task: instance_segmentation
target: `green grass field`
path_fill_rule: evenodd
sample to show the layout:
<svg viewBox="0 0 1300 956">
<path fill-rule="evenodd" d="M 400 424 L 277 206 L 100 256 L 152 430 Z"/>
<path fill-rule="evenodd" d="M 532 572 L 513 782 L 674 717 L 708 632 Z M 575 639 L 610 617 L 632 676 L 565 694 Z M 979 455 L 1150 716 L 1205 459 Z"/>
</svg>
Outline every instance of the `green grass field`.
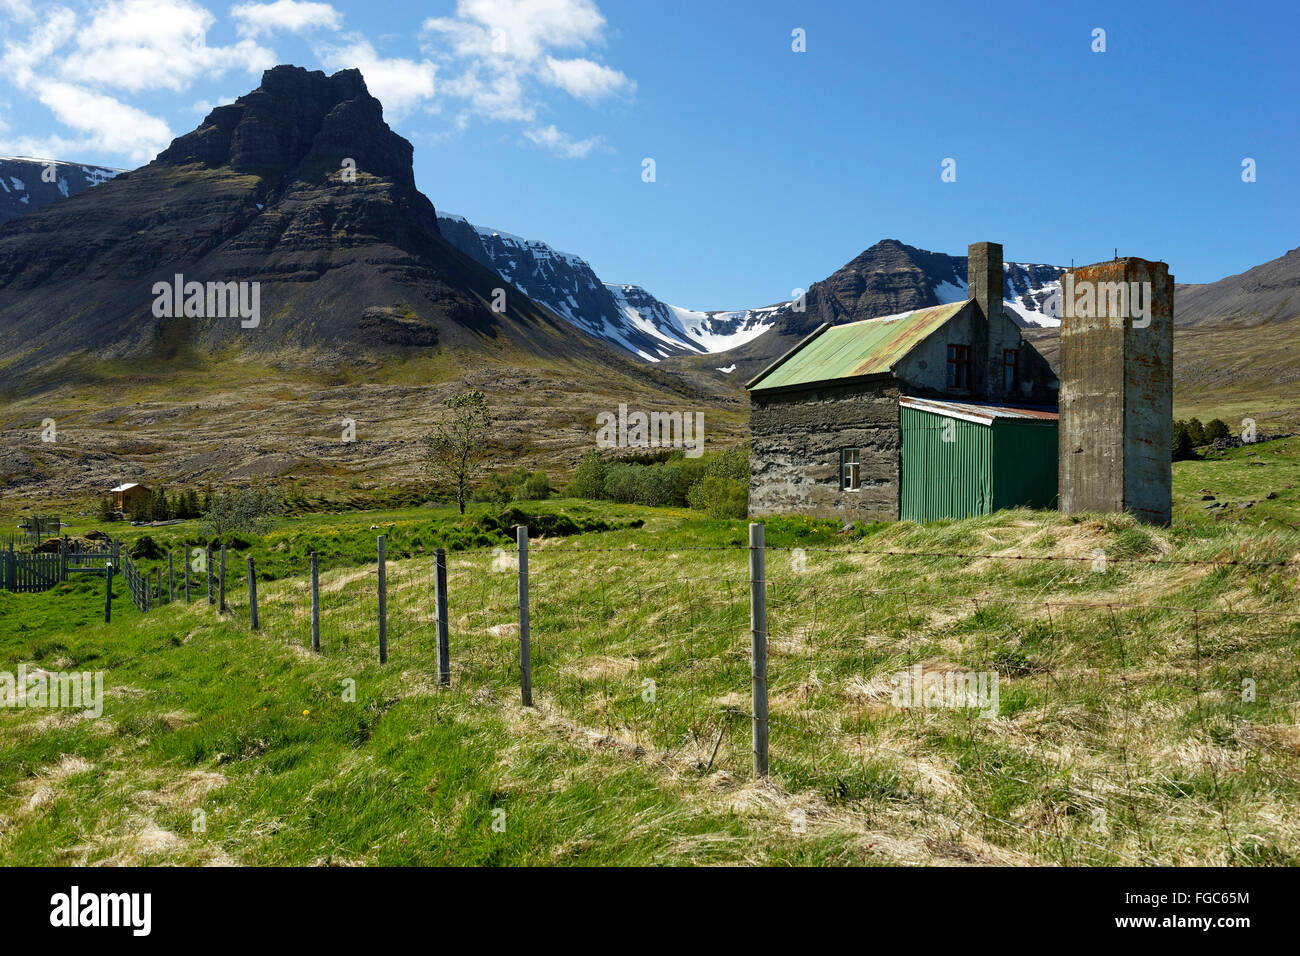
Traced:
<svg viewBox="0 0 1300 956">
<path fill-rule="evenodd" d="M 514 553 L 480 508 L 464 519 L 439 509 L 298 516 L 249 543 L 259 569 L 260 632 L 251 632 L 239 551 L 223 616 L 203 600 L 137 613 L 119 591 L 112 625 L 102 624 L 102 579 L 86 577 L 39 595 L 0 593 L 0 670 L 103 671 L 107 695 L 101 719 L 61 710 L 11 709 L 0 714 L 0 862 L 14 864 L 135 863 L 341 864 L 957 864 L 1300 864 L 1300 773 L 1297 567 L 1261 563 L 1300 560 L 1300 502 L 1293 489 L 1300 439 L 1175 465 L 1176 521 L 1167 530 L 1138 526 L 1125 516 L 1072 517 L 1020 510 L 957 522 L 861 526 L 841 537 L 832 523 L 787 518 L 767 522 L 771 778 L 754 779 L 750 751 L 749 583 L 746 522 L 705 520 L 690 512 L 570 501 L 522 504 L 534 526 L 558 515 L 611 526 L 530 543 L 533 709 L 520 706 Z M 925 675 L 997 674 L 999 713 L 989 720 L 966 708 L 899 707 L 892 676 L 920 665 Z M 431 548 L 448 545 L 452 687 L 437 686 Z M 378 664 L 376 534 L 389 534 L 387 665 Z M 311 654 L 305 551 L 322 552 L 322 652 Z M 178 547 L 196 528 L 116 529 Z M 1216 519 L 1202 509 L 1201 487 L 1234 504 Z"/>
</svg>

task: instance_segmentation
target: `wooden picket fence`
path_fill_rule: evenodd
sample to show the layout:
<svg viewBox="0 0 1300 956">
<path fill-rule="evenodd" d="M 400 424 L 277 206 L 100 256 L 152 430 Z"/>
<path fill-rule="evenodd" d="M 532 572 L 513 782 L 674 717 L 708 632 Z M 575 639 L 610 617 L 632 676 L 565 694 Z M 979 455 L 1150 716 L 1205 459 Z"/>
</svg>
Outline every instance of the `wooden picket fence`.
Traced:
<svg viewBox="0 0 1300 956">
<path fill-rule="evenodd" d="M 0 555 L 0 588 L 18 593 L 36 593 L 52 588 L 64 579 L 64 563 L 61 555 L 52 553 L 22 554 L 9 550 Z"/>
</svg>

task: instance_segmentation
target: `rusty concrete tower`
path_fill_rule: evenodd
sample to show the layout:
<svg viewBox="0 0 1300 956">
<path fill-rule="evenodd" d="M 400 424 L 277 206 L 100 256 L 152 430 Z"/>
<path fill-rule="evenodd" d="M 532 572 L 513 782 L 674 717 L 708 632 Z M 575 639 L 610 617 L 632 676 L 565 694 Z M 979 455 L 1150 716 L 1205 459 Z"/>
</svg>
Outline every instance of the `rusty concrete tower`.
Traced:
<svg viewBox="0 0 1300 956">
<path fill-rule="evenodd" d="M 1129 511 L 1145 522 L 1164 524 L 1170 521 L 1173 370 L 1173 279 L 1165 263 L 1134 258 L 1120 258 L 1068 271 L 1062 278 L 1062 310 L 1060 348 L 1059 502 L 1062 513 Z"/>
</svg>

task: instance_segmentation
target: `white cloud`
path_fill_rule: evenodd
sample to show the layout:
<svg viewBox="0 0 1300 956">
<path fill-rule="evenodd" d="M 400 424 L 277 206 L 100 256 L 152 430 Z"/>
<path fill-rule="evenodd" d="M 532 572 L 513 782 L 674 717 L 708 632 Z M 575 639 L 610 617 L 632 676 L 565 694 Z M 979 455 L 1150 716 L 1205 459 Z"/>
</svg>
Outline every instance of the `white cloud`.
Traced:
<svg viewBox="0 0 1300 956">
<path fill-rule="evenodd" d="M 54 52 L 69 41 L 76 31 L 77 19 L 73 12 L 65 8 L 55 8 L 30 31 L 26 44 L 7 43 L 4 55 L 0 60 L 0 66 L 20 88 L 27 89 L 34 83 L 37 77 L 36 70 L 52 60 Z"/>
<path fill-rule="evenodd" d="M 571 49 L 602 42 L 605 19 L 592 0 L 458 0 L 455 18 L 430 18 L 423 23 L 425 31 L 441 33 L 449 38 L 457 52 L 464 56 L 475 57 L 491 54 L 525 63 L 533 63 L 542 57 L 548 48 Z"/>
<path fill-rule="evenodd" d="M 555 56 L 603 45 L 606 21 L 593 0 L 458 0 L 454 16 L 428 18 L 423 25 L 425 52 L 439 60 L 441 93 L 464 104 L 457 123 L 463 127 L 473 115 L 500 121 L 534 123 L 544 106 L 546 89 L 559 89 L 578 99 L 591 103 L 616 95 L 629 95 L 635 91 L 635 83 L 620 71 L 588 57 Z M 524 133 L 529 140 L 567 157 L 586 156 L 599 141 L 599 137 L 579 141 L 553 127 L 534 127 Z"/>
<path fill-rule="evenodd" d="M 525 131 L 524 135 L 532 142 L 549 150 L 556 155 L 565 158 L 586 158 L 600 143 L 600 137 L 593 137 L 582 140 L 577 140 L 560 130 L 554 125 Z"/>
<path fill-rule="evenodd" d="M 425 19 L 420 36 L 423 53 L 412 58 L 384 56 L 360 33 L 341 33 L 343 15 L 331 3 L 312 0 L 238 0 L 228 9 L 237 37 L 227 45 L 207 42 L 217 18 L 198 0 L 92 0 L 34 5 L 33 0 L 0 0 L 0 18 L 8 17 L 7 33 L 0 33 L 0 76 L 29 100 L 43 104 L 62 128 L 13 140 L 14 130 L 0 129 L 2 141 L 52 153 L 101 151 L 138 161 L 152 158 L 173 136 L 163 120 L 130 103 L 131 95 L 152 91 L 184 92 L 199 82 L 245 73 L 255 77 L 278 61 L 273 51 L 261 45 L 275 33 L 317 34 L 308 40 L 319 64 L 330 70 L 357 68 L 391 115 L 419 109 L 432 113 L 454 105 L 453 122 L 463 129 L 475 116 L 520 124 L 527 141 L 566 157 L 588 156 L 601 142 L 601 137 L 576 138 L 543 119 L 549 100 L 559 92 L 591 104 L 634 93 L 636 84 L 622 72 L 598 61 L 607 23 L 594 0 L 458 0 L 453 15 Z M 204 113 L 212 108 L 210 86 L 191 108 Z"/>
<path fill-rule="evenodd" d="M 634 86 L 624 73 L 587 59 L 575 59 L 561 60 L 547 56 L 546 69 L 542 75 L 544 80 L 583 100 L 593 101 L 623 92 Z"/>
<path fill-rule="evenodd" d="M 167 125 L 161 120 L 109 96 L 88 91 L 75 85 L 61 82 L 47 82 L 38 87 L 37 94 L 41 102 L 49 108 L 60 122 L 69 127 L 87 134 L 85 142 L 105 151 L 129 156 L 136 161 L 147 161 L 168 145 L 172 137 Z"/>
<path fill-rule="evenodd" d="M 457 76 L 443 82 L 442 88 L 445 95 L 463 100 L 468 104 L 468 109 L 461 116 L 460 126 L 466 125 L 471 112 L 498 120 L 531 122 L 535 117 L 535 108 L 525 101 L 523 80 L 518 74 L 495 72 L 485 76 L 486 71 L 475 67 L 469 69 Z"/>
<path fill-rule="evenodd" d="M 82 135 L 71 138 L 56 134 L 41 137 L 25 136 L 3 142 L 5 150 L 49 157 L 63 157 L 77 152 L 96 150 L 124 155 L 135 161 L 146 161 L 167 145 L 172 137 L 167 125 L 160 119 L 114 98 L 49 76 L 49 66 L 59 63 L 56 52 L 70 41 L 77 32 L 77 15 L 65 8 L 54 8 L 33 28 L 24 44 L 8 43 L 0 60 L 0 67 L 17 88 L 47 107 L 58 121 Z"/>
<path fill-rule="evenodd" d="M 6 14 L 16 21 L 26 21 L 32 19 L 35 15 L 34 10 L 29 0 L 0 0 L 0 13 Z"/>
<path fill-rule="evenodd" d="M 277 0 L 271 3 L 242 3 L 231 8 L 231 16 L 237 23 L 237 29 L 241 36 L 255 37 L 275 31 L 300 32 L 316 29 L 339 30 L 342 25 L 342 15 L 329 4 L 302 0 Z"/>
<path fill-rule="evenodd" d="M 74 48 L 59 60 L 57 70 L 66 80 L 138 92 L 149 89 L 185 90 L 200 76 L 217 77 L 234 68 L 255 75 L 275 64 L 275 54 L 247 37 L 230 46 L 208 46 L 205 34 L 216 18 L 192 0 L 111 0 L 97 7 L 89 22 L 77 31 Z"/>
<path fill-rule="evenodd" d="M 403 58 L 385 58 L 380 56 L 368 41 L 356 38 L 345 47 L 327 47 L 317 50 L 317 55 L 333 70 L 356 68 L 361 71 L 369 91 L 392 113 L 402 114 L 432 98 L 435 91 L 435 65 L 428 60 L 416 61 Z"/>
<path fill-rule="evenodd" d="M 0 60 L 0 71 L 15 88 L 48 108 L 56 121 L 74 132 L 72 136 L 57 132 L 10 141 L 54 155 L 91 151 L 114 153 L 136 162 L 149 160 L 173 137 L 165 121 L 110 94 L 110 89 L 135 93 L 158 89 L 184 91 L 200 78 L 218 77 L 234 69 L 254 75 L 275 64 L 275 55 L 249 37 L 227 46 L 209 46 L 206 36 L 216 17 L 193 0 L 101 0 L 86 14 L 61 6 L 49 6 L 31 25 L 25 37 L 7 36 Z M 12 7 L 15 0 L 0 0 Z"/>
</svg>

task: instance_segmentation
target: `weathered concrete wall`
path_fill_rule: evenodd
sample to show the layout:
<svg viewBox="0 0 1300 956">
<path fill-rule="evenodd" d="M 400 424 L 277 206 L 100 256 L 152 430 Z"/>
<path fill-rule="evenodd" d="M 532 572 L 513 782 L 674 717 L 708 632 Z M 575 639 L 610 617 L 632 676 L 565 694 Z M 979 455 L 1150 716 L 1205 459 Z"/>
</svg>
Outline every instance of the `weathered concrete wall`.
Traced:
<svg viewBox="0 0 1300 956">
<path fill-rule="evenodd" d="M 1000 243 L 978 242 L 968 245 L 968 263 L 967 294 L 978 306 L 971 318 L 972 350 L 973 395 L 982 398 L 991 398 L 994 383 L 1000 384 L 1000 368 L 994 373 L 993 365 L 995 355 L 1000 365 L 1001 353 L 990 340 L 991 320 L 1001 316 L 1003 283 L 1003 249 Z"/>
<path fill-rule="evenodd" d="M 983 325 L 982 316 L 975 304 L 968 301 L 966 306 L 941 327 L 921 342 L 896 365 L 895 373 L 901 382 L 905 393 L 935 397 L 968 398 L 980 395 L 980 390 L 974 383 L 972 388 L 964 390 L 949 390 L 947 386 L 947 349 L 949 345 L 972 346 Z M 972 380 L 977 370 L 977 362 L 972 354 Z"/>
<path fill-rule="evenodd" d="M 1080 303 L 1065 301 L 1061 330 L 1061 368 L 1059 485 L 1061 510 L 1066 513 L 1131 511 L 1144 521 L 1165 524 L 1171 519 L 1171 478 L 1173 323 L 1173 279 L 1166 264 L 1128 257 L 1073 270 L 1073 284 L 1078 291 L 1087 283 L 1151 283 L 1151 310 L 1149 326 L 1136 328 L 1133 316 L 1111 315 L 1108 301 L 1095 300 L 1090 315 L 1071 314 Z"/>
<path fill-rule="evenodd" d="M 1057 404 L 1057 381 L 1049 366 L 1031 345 L 1023 340 L 1020 329 L 999 306 L 991 320 L 985 320 L 976 303 L 971 302 L 940 329 L 924 340 L 898 364 L 895 371 L 902 383 L 904 393 L 924 397 L 967 399 L 1015 404 Z M 962 392 L 947 389 L 947 348 L 950 344 L 972 346 L 972 368 L 974 387 Z M 1005 389 L 1002 367 L 1004 349 L 1017 349 L 1019 356 L 1019 386 L 1010 392 Z M 983 363 L 976 357 L 983 355 L 986 359 Z M 996 356 L 996 361 L 987 359 L 990 355 Z"/>
<path fill-rule="evenodd" d="M 807 390 L 751 393 L 751 476 L 749 500 L 750 515 L 799 514 L 850 521 L 897 520 L 898 512 L 900 438 L 897 382 L 885 379 L 882 383 L 825 386 Z M 855 492 L 840 489 L 840 450 L 847 447 L 861 447 L 861 488 Z"/>
</svg>

